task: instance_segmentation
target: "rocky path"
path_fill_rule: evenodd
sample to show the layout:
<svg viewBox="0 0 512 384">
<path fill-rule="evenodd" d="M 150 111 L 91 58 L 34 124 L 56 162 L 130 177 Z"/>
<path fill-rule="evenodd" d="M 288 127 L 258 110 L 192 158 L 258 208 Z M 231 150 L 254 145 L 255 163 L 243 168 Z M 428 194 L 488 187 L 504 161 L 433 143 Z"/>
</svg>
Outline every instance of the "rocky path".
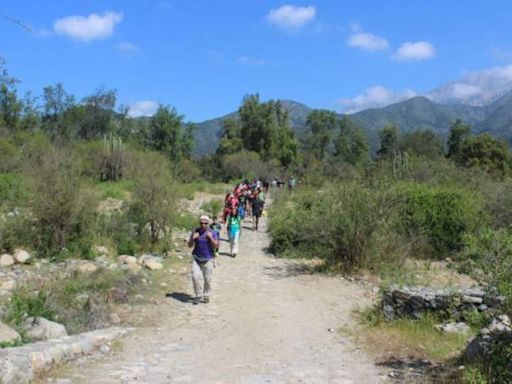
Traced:
<svg viewBox="0 0 512 384">
<path fill-rule="evenodd" d="M 385 373 L 376 368 L 360 349 L 334 330 L 341 328 L 351 328 L 355 323 L 352 313 L 354 308 L 368 304 L 365 288 L 338 278 L 302 273 L 301 263 L 275 259 L 264 251 L 269 242 L 264 223 L 259 232 L 246 229 L 242 233 L 240 253 L 235 259 L 222 253 L 227 251 L 229 243 L 222 241 L 221 249 L 220 266 L 215 269 L 213 300 L 208 304 L 192 305 L 186 298 L 192 291 L 191 282 L 186 281 L 184 292 L 175 292 L 156 306 L 149 316 L 154 320 L 151 326 L 142 327 L 124 340 L 122 348 L 103 360 L 85 362 L 71 367 L 59 375 L 61 379 L 50 379 L 46 382 L 89 383 L 152 383 L 236 384 L 315 383 L 377 383 L 385 381 Z"/>
</svg>

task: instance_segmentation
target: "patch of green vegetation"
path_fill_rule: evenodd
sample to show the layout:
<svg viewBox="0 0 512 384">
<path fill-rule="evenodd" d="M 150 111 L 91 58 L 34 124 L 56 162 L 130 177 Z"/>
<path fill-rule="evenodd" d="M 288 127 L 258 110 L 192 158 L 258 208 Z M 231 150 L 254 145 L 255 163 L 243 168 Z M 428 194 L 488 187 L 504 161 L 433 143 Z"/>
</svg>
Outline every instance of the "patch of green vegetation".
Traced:
<svg viewBox="0 0 512 384">
<path fill-rule="evenodd" d="M 22 345 L 25 343 L 23 339 L 24 338 L 19 338 L 14 341 L 8 342 L 0 342 L 0 349 L 17 347 Z"/>
<path fill-rule="evenodd" d="M 370 348 L 383 353 L 392 353 L 402 354 L 406 351 L 408 355 L 414 356 L 418 358 L 425 358 L 439 362 L 444 362 L 455 357 L 464 349 L 471 334 L 459 334 L 443 333 L 435 329 L 435 325 L 439 323 L 439 319 L 430 314 L 425 314 L 418 320 L 403 318 L 388 322 L 384 320 L 378 309 L 373 308 L 362 313 L 362 319 L 366 326 L 362 333 L 366 343 Z"/>
<path fill-rule="evenodd" d="M 200 208 L 201 210 L 211 216 L 211 217 L 220 215 L 223 204 L 221 199 L 212 199 L 203 203 Z"/>
<path fill-rule="evenodd" d="M 111 198 L 116 199 L 126 199 L 132 189 L 134 185 L 133 180 L 122 180 L 120 181 L 111 181 L 99 182 L 95 184 L 95 188 L 97 188 L 100 192 L 100 198 L 103 199 Z"/>
<path fill-rule="evenodd" d="M 187 212 L 182 212 L 184 213 L 177 213 L 173 219 L 173 223 L 174 227 L 181 230 L 185 230 L 189 231 L 198 226 L 198 217 L 195 215 L 191 213 Z"/>
</svg>

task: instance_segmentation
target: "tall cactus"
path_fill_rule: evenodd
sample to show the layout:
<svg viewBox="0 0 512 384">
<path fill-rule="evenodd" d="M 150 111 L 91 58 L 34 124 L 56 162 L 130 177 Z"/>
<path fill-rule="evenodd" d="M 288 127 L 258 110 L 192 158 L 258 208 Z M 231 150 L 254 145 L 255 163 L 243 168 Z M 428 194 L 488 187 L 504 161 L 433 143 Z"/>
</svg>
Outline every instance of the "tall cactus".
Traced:
<svg viewBox="0 0 512 384">
<path fill-rule="evenodd" d="M 121 138 L 114 136 L 111 132 L 107 135 L 104 135 L 103 142 L 103 161 L 101 173 L 101 179 L 105 181 L 116 181 L 121 179 L 123 175 L 123 168 L 125 157 L 125 147 Z"/>
<path fill-rule="evenodd" d="M 409 169 L 409 157 L 407 152 L 403 151 L 395 151 L 393 158 L 393 174 L 395 179 L 399 180 L 403 179 L 406 175 Z"/>
</svg>

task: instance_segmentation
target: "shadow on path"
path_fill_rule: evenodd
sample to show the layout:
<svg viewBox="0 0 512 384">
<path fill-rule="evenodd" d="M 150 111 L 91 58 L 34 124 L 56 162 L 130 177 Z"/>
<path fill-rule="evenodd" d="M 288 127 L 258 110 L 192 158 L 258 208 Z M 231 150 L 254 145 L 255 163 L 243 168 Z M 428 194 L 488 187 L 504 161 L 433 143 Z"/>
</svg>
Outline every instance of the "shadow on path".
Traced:
<svg viewBox="0 0 512 384">
<path fill-rule="evenodd" d="M 170 298 L 172 298 L 178 301 L 185 303 L 191 303 L 194 298 L 194 297 L 186 293 L 180 292 L 174 292 L 172 293 L 167 293 L 166 292 L 165 297 Z"/>
<path fill-rule="evenodd" d="M 318 273 L 318 269 L 313 266 L 297 263 L 288 263 L 283 266 L 264 266 L 263 269 L 265 275 L 278 279 L 298 276 L 303 275 L 309 275 L 313 274 Z"/>
</svg>

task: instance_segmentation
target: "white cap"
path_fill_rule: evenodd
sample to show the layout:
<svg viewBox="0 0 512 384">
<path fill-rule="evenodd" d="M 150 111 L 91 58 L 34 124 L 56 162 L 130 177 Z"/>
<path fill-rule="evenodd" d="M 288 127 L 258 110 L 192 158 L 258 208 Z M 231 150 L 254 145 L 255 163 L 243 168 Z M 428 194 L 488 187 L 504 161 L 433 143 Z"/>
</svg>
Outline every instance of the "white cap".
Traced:
<svg viewBox="0 0 512 384">
<path fill-rule="evenodd" d="M 209 217 L 207 215 L 204 215 L 200 216 L 200 221 L 205 221 L 209 223 L 210 221 Z"/>
</svg>

